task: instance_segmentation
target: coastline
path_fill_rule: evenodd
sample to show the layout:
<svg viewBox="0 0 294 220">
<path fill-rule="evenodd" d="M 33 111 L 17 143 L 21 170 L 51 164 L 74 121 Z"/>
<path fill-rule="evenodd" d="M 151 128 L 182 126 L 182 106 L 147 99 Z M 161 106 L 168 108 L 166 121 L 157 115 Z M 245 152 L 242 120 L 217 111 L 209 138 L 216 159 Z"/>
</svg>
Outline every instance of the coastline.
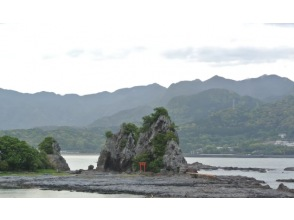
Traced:
<svg viewBox="0 0 294 220">
<path fill-rule="evenodd" d="M 140 195 L 145 197 L 168 198 L 294 198 L 294 193 L 287 191 L 272 189 L 262 181 L 257 180 L 253 178 L 240 176 L 224 176 L 198 175 L 196 179 L 189 174 L 171 174 L 167 175 L 148 173 L 114 173 L 94 171 L 82 171 L 82 173 L 77 175 L 61 176 L 44 175 L 40 176 L 0 176 L 0 188 L 7 188 L 11 189 L 24 188 L 37 188 L 45 190 L 62 190 L 108 194 L 125 194 Z"/>
</svg>

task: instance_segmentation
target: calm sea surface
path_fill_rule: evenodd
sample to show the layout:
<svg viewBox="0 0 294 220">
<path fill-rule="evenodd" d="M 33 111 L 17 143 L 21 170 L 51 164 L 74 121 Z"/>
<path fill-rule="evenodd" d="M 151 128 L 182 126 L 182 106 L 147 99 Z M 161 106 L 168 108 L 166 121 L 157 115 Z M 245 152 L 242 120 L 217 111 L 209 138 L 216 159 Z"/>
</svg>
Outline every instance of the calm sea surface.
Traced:
<svg viewBox="0 0 294 220">
<path fill-rule="evenodd" d="M 264 181 L 273 188 L 277 188 L 280 183 L 275 181 L 278 179 L 294 179 L 294 171 L 283 171 L 287 167 L 294 167 L 294 158 L 217 158 L 207 157 L 203 158 L 197 157 L 187 157 L 186 159 L 188 163 L 199 162 L 208 165 L 228 167 L 241 167 L 264 168 L 269 170 L 265 173 L 237 171 L 226 171 L 222 170 L 210 171 L 201 171 L 201 173 L 205 173 L 219 175 L 239 175 L 251 177 Z M 57 191 L 33 189 L 0 189 L 0 198 L 123 198 L 140 197 L 135 195 L 121 194 L 117 195 L 108 195 L 93 193 L 72 192 L 66 191 Z M 98 155 L 63 155 L 67 162 L 71 170 L 83 169 L 87 169 L 89 165 L 93 165 L 95 167 L 98 160 Z M 294 183 L 283 183 L 287 186 L 294 189 Z"/>
</svg>

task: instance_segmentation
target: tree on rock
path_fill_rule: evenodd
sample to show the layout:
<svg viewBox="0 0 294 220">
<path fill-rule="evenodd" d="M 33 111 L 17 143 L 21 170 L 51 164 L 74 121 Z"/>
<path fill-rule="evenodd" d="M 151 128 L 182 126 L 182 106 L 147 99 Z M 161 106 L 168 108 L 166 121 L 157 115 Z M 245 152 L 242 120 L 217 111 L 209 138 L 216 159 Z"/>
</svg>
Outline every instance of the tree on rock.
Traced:
<svg viewBox="0 0 294 220">
<path fill-rule="evenodd" d="M 46 137 L 39 145 L 39 149 L 40 151 L 44 151 L 47 154 L 53 154 L 54 152 L 54 145 L 56 145 L 57 141 L 52 137 Z"/>
<path fill-rule="evenodd" d="M 66 171 L 70 170 L 70 169 L 65 159 L 61 156 L 60 151 L 61 149 L 57 141 L 52 137 L 46 137 L 39 145 L 39 150 L 44 153 L 45 153 L 52 167 L 59 171 Z"/>
</svg>

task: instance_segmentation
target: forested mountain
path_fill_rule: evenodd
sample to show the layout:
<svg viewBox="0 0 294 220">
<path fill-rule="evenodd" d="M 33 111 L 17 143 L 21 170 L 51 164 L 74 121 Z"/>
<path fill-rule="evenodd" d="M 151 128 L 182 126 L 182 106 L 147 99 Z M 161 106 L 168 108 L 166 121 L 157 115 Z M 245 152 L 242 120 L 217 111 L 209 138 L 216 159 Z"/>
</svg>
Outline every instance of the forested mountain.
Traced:
<svg viewBox="0 0 294 220">
<path fill-rule="evenodd" d="M 174 121 L 178 124 L 183 124 L 199 120 L 206 118 L 211 114 L 218 111 L 226 109 L 236 109 L 234 108 L 250 109 L 255 108 L 263 102 L 248 96 L 241 96 L 234 92 L 222 89 L 211 89 L 199 93 L 195 95 L 186 96 L 182 96 L 176 97 L 171 99 L 167 105 L 167 109 L 169 110 L 170 114 Z"/>
<path fill-rule="evenodd" d="M 121 111 L 113 115 L 100 118 L 95 121 L 88 126 L 91 127 L 104 127 L 119 126 L 123 123 L 127 121 L 130 123 L 133 123 L 138 125 L 141 123 L 142 117 L 149 114 L 153 112 L 153 108 L 149 106 L 140 106 L 135 108 Z"/>
<path fill-rule="evenodd" d="M 267 103 L 259 105 L 254 108 L 244 108 L 238 105 L 235 109 L 231 108 L 219 111 L 213 113 L 207 118 L 202 119 L 186 124 L 180 128 L 179 134 L 186 151 L 194 149 L 196 152 L 213 153 L 226 152 L 258 154 L 294 154 L 294 147 L 274 145 L 276 140 L 283 141 L 289 143 L 294 141 L 294 96 L 289 96 L 273 103 Z M 279 137 L 282 134 L 286 136 L 283 138 Z"/>
<path fill-rule="evenodd" d="M 185 81 L 173 84 L 169 88 L 165 88 L 157 84 L 153 84 L 146 86 L 139 86 L 131 88 L 120 89 L 112 93 L 105 92 L 89 95 L 81 96 L 70 94 L 62 96 L 54 93 L 44 92 L 33 94 L 26 94 L 8 90 L 0 89 L 0 130 L 30 128 L 46 126 L 85 126 L 97 120 L 96 126 L 100 121 L 103 127 L 108 119 L 106 117 L 111 116 L 121 111 L 133 109 L 141 106 L 142 113 L 150 113 L 150 110 L 157 106 L 165 106 L 170 104 L 171 99 L 179 96 L 194 95 L 209 89 L 217 88 L 229 90 L 243 96 L 247 95 L 261 100 L 274 101 L 287 95 L 294 94 L 294 83 L 288 79 L 273 75 L 256 78 L 239 81 L 231 80 L 216 76 L 206 81 L 194 80 L 196 81 Z M 147 106 L 143 111 L 142 106 Z"/>
<path fill-rule="evenodd" d="M 164 103 L 164 101 L 169 101 L 171 98 L 182 95 L 190 95 L 199 93 L 206 90 L 215 88 L 224 89 L 235 92 L 240 95 L 245 96 L 249 96 L 265 101 L 274 101 L 284 96 L 294 94 L 294 83 L 290 80 L 286 78 L 281 77 L 274 75 L 265 75 L 260 77 L 238 81 L 222 78 L 224 77 L 215 76 L 208 80 L 203 82 L 199 80 L 189 81 L 185 81 L 173 84 L 168 88 L 165 94 L 162 99 Z"/>
<path fill-rule="evenodd" d="M 156 84 L 145 86 L 140 86 L 127 89 L 120 89 L 113 93 L 105 92 L 91 95 L 81 96 L 71 94 L 62 96 L 53 93 L 43 92 L 32 94 L 25 94 L 13 91 L 0 89 L 0 129 L 12 129 L 31 128 L 45 126 L 84 126 L 90 124 L 96 119 L 114 114 L 120 111 L 148 104 L 154 108 L 159 96 L 164 93 L 166 89 Z"/>
</svg>

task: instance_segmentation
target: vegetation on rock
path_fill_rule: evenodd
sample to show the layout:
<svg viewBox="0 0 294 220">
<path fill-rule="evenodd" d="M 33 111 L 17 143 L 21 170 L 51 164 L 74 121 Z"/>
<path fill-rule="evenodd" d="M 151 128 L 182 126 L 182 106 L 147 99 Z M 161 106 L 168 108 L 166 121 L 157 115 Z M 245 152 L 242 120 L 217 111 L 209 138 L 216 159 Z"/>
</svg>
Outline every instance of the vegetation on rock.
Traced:
<svg viewBox="0 0 294 220">
<path fill-rule="evenodd" d="M 44 152 L 40 152 L 36 149 L 32 147 L 25 142 L 13 137 L 5 136 L 0 137 L 0 171 L 34 171 L 38 169 L 44 169 L 51 168 L 48 160 Z"/>
<path fill-rule="evenodd" d="M 40 151 L 44 151 L 47 154 L 51 154 L 55 153 L 53 151 L 53 144 L 56 143 L 57 143 L 55 139 L 52 137 L 46 137 L 39 145 L 39 149 Z"/>
</svg>

